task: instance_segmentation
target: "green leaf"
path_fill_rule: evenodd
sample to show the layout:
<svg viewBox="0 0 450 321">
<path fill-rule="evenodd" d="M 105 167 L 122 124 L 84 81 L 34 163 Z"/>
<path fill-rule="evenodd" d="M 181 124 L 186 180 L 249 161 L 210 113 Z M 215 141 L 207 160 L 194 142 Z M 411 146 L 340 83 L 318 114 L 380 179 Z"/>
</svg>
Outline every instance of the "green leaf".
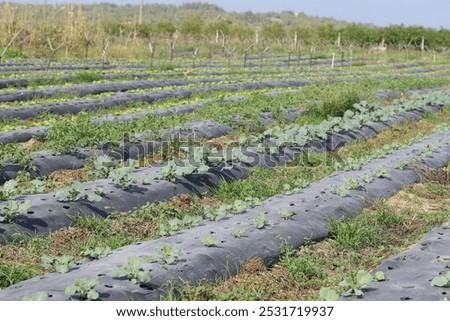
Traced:
<svg viewBox="0 0 450 321">
<path fill-rule="evenodd" d="M 156 263 L 158 261 L 156 257 L 152 256 L 144 256 L 143 259 L 144 262 L 147 263 Z"/>
<path fill-rule="evenodd" d="M 283 209 L 279 211 L 279 213 L 285 220 L 289 220 L 293 216 L 296 214 L 294 212 L 286 209 Z"/>
<path fill-rule="evenodd" d="M 149 271 L 139 271 L 137 274 L 137 278 L 139 282 L 143 283 L 147 283 L 150 282 L 151 279 Z"/>
<path fill-rule="evenodd" d="M 139 267 L 140 263 L 140 259 L 136 257 L 129 257 L 128 260 L 128 267 L 133 270 L 137 270 Z"/>
<path fill-rule="evenodd" d="M 204 173 L 208 171 L 210 167 L 204 164 L 200 164 L 199 168 L 198 166 L 197 168 L 197 172 L 202 173 Z"/>
<path fill-rule="evenodd" d="M 236 238 L 240 238 L 245 232 L 245 229 L 243 228 L 237 228 L 232 231 L 232 235 Z"/>
<path fill-rule="evenodd" d="M 97 285 L 100 283 L 100 282 L 98 278 L 93 278 L 88 280 L 87 279 L 86 286 L 91 289 L 92 289 Z"/>
<path fill-rule="evenodd" d="M 45 255 L 44 254 L 41 258 L 41 264 L 45 269 L 49 269 L 53 267 L 54 259 L 52 257 Z"/>
<path fill-rule="evenodd" d="M 369 273 L 368 272 L 363 270 L 359 270 L 357 273 L 357 283 L 362 287 L 363 287 L 371 283 L 373 279 L 373 276 Z"/>
<path fill-rule="evenodd" d="M 61 273 L 59 274 L 64 274 L 68 272 L 69 271 L 69 267 L 70 266 L 62 264 L 64 265 L 59 265 L 55 267 L 56 272 Z"/>
<path fill-rule="evenodd" d="M 208 247 L 212 247 L 217 245 L 221 242 L 218 240 L 217 240 L 210 236 L 208 236 L 203 238 L 202 237 L 201 241 L 204 245 Z"/>
<path fill-rule="evenodd" d="M 342 287 L 352 287 L 354 286 L 354 282 L 353 281 L 350 277 L 347 277 L 343 279 L 338 285 Z"/>
<path fill-rule="evenodd" d="M 114 277 L 119 278 L 126 277 L 128 274 L 128 269 L 127 269 L 123 267 L 119 267 L 112 271 L 111 276 Z"/>
<path fill-rule="evenodd" d="M 385 276 L 384 272 L 380 271 L 379 271 L 375 273 L 374 278 L 375 280 L 380 282 L 381 281 L 385 281 Z"/>
<path fill-rule="evenodd" d="M 340 294 L 343 296 L 346 297 L 351 297 L 353 295 L 353 291 L 354 290 L 350 289 Z"/>
<path fill-rule="evenodd" d="M 74 285 L 67 285 L 65 288 L 64 293 L 69 296 L 71 296 L 75 295 L 78 291 L 80 289 Z"/>
<path fill-rule="evenodd" d="M 88 201 L 93 203 L 94 202 L 98 202 L 102 200 L 102 197 L 100 195 L 96 194 L 89 194 L 88 193 L 87 198 Z"/>
<path fill-rule="evenodd" d="M 254 224 L 257 229 L 262 229 L 266 226 L 267 222 L 267 216 L 263 213 L 261 213 L 257 215 L 254 220 Z"/>
<path fill-rule="evenodd" d="M 433 279 L 431 282 L 431 286 L 440 287 L 444 287 L 448 286 L 449 282 L 449 278 L 448 280 L 447 277 L 443 276 L 439 276 L 434 278 Z"/>
<path fill-rule="evenodd" d="M 99 293 L 94 290 L 95 289 L 92 289 L 88 291 L 87 295 L 87 299 L 90 300 L 97 300 L 99 297 Z"/>
<path fill-rule="evenodd" d="M 169 265 L 173 264 L 178 260 L 174 257 L 172 256 L 168 256 L 164 258 L 165 263 Z"/>
<path fill-rule="evenodd" d="M 46 292 L 36 292 L 29 296 L 25 296 L 23 299 L 23 301 L 45 301 L 49 296 L 50 295 Z"/>
<path fill-rule="evenodd" d="M 354 289 L 354 294 L 358 297 L 363 297 L 364 295 L 363 291 L 359 289 Z"/>
<path fill-rule="evenodd" d="M 319 296 L 322 300 L 327 301 L 337 301 L 339 298 L 339 294 L 338 296 L 337 292 L 332 289 L 325 287 L 324 287 L 320 289 Z"/>
<path fill-rule="evenodd" d="M 94 259 L 99 259 L 107 256 L 111 250 L 111 248 L 109 247 L 103 247 L 99 246 L 94 249 L 87 249 L 82 253 L 91 259 L 96 260 Z"/>
</svg>

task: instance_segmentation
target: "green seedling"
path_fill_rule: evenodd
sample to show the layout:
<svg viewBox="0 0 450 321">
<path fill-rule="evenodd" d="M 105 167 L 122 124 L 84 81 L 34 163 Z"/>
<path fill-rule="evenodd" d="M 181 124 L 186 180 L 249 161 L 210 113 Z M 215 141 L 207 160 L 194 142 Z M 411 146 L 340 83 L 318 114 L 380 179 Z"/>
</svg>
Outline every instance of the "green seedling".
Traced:
<svg viewBox="0 0 450 321">
<path fill-rule="evenodd" d="M 431 282 L 431 286 L 437 287 L 450 288 L 450 272 L 448 272 L 444 275 L 441 275 L 437 277 L 433 278 L 433 279 Z"/>
<path fill-rule="evenodd" d="M 136 181 L 132 174 L 134 167 L 122 167 L 114 170 L 110 172 L 108 177 L 111 179 L 114 184 L 114 185 L 119 186 L 122 190 L 126 190 L 129 186 L 135 183 Z"/>
<path fill-rule="evenodd" d="M 117 166 L 118 162 L 107 156 L 102 155 L 95 159 L 94 163 L 93 164 L 95 169 L 96 170 L 91 173 L 96 177 L 101 178 L 107 178 L 112 170 L 114 170 L 115 166 Z"/>
<path fill-rule="evenodd" d="M 343 296 L 350 296 L 354 295 L 358 297 L 363 297 L 364 295 L 363 288 L 369 284 L 373 281 L 373 276 L 368 272 L 363 270 L 359 270 L 355 276 L 350 276 L 343 279 L 338 285 L 344 288 Z"/>
<path fill-rule="evenodd" d="M 110 253 L 111 249 L 110 247 L 102 247 L 98 246 L 100 247 L 96 247 L 93 249 L 87 249 L 84 251 L 83 252 L 84 255 L 93 260 L 97 260 L 101 258 L 105 257 Z"/>
<path fill-rule="evenodd" d="M 0 190 L 0 200 L 4 200 L 8 199 L 14 195 L 17 194 L 17 190 L 18 184 L 16 180 L 7 180 L 9 181 L 5 182 L 2 190 Z"/>
<path fill-rule="evenodd" d="M 169 244 L 165 244 L 164 246 L 160 247 L 156 247 L 156 251 L 158 252 L 158 259 L 155 260 L 158 261 L 163 265 L 169 265 L 176 264 L 181 253 L 181 249 L 178 247 L 173 247 L 173 246 Z"/>
<path fill-rule="evenodd" d="M 26 215 L 28 212 L 31 206 L 31 201 L 27 200 L 21 203 L 16 202 L 18 201 L 11 200 L 7 202 L 7 206 L 0 208 L 0 214 L 4 214 L 0 217 L 0 223 L 11 223 L 20 215 Z"/>
<path fill-rule="evenodd" d="M 68 255 L 64 255 L 57 257 L 52 257 L 45 255 L 41 257 L 41 263 L 44 268 L 54 270 L 59 273 L 63 274 L 68 272 L 75 264 L 74 257 Z"/>
<path fill-rule="evenodd" d="M 136 257 L 129 257 L 127 266 L 119 267 L 112 271 L 111 276 L 117 278 L 127 277 L 129 281 L 133 284 L 141 283 L 142 284 L 150 282 L 151 279 L 149 270 L 145 270 L 140 267 L 141 263 L 140 259 Z"/>
<path fill-rule="evenodd" d="M 209 236 L 202 238 L 201 241 L 206 247 L 213 247 L 219 245 L 221 242 L 219 240 L 215 239 L 211 236 Z"/>
<path fill-rule="evenodd" d="M 292 218 L 295 214 L 294 212 L 286 209 L 283 209 L 278 212 L 284 219 L 284 220 L 288 220 Z"/>
<path fill-rule="evenodd" d="M 83 185 L 79 182 L 74 182 L 71 186 L 56 191 L 55 193 L 55 197 L 57 201 L 62 202 L 74 202 L 78 201 L 81 197 L 81 194 L 84 190 Z"/>
<path fill-rule="evenodd" d="M 379 178 L 388 178 L 390 177 L 389 173 L 387 169 L 379 168 L 381 169 L 377 169 L 375 173 L 375 176 Z"/>
<path fill-rule="evenodd" d="M 374 177 L 373 175 L 369 174 L 365 174 L 362 179 L 364 179 L 362 180 L 366 183 L 371 183 L 373 181 Z"/>
<path fill-rule="evenodd" d="M 357 189 L 362 186 L 362 183 L 357 180 L 358 179 L 352 178 L 347 178 L 344 183 L 349 189 L 353 190 Z"/>
<path fill-rule="evenodd" d="M 350 193 L 350 188 L 344 184 L 338 186 L 338 185 L 333 184 L 331 187 L 331 192 L 341 197 L 344 197 L 349 195 Z"/>
<path fill-rule="evenodd" d="M 258 229 L 264 229 L 268 222 L 267 218 L 267 215 L 263 213 L 259 213 L 254 219 L 254 226 Z"/>
<path fill-rule="evenodd" d="M 72 298 L 77 299 L 81 301 L 92 300 L 97 300 L 99 297 L 99 293 L 95 290 L 95 286 L 97 286 L 100 282 L 98 278 L 86 279 L 81 279 L 76 279 L 74 284 L 70 285 L 66 285 L 64 292 L 67 295 Z"/>
<path fill-rule="evenodd" d="M 35 179 L 30 181 L 30 185 L 28 189 L 24 190 L 24 193 L 27 194 L 39 194 L 45 192 L 45 182 L 42 181 L 38 179 Z"/>
<path fill-rule="evenodd" d="M 242 237 L 246 230 L 243 228 L 237 228 L 233 229 L 232 233 L 231 233 L 233 237 L 237 238 L 241 238 Z"/>
</svg>

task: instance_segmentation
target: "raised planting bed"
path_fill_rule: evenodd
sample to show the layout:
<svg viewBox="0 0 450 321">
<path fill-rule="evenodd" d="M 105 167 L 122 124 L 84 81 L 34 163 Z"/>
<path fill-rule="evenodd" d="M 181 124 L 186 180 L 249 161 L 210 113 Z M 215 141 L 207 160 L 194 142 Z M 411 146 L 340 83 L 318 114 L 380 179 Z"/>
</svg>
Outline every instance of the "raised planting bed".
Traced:
<svg viewBox="0 0 450 321">
<path fill-rule="evenodd" d="M 57 86 L 47 87 L 43 89 L 35 89 L 21 90 L 5 93 L 0 96 L 0 102 L 26 101 L 41 98 L 50 98 L 63 95 L 76 95 L 80 97 L 99 94 L 107 92 L 125 92 L 131 90 L 148 89 L 166 87 L 177 87 L 195 84 L 204 84 L 217 83 L 222 81 L 225 79 L 217 78 L 201 78 L 199 79 L 182 79 L 148 80 L 136 80 L 104 83 L 84 84 L 77 84 L 69 86 Z"/>
<path fill-rule="evenodd" d="M 327 220 L 331 218 L 341 219 L 354 217 L 376 197 L 390 197 L 407 184 L 418 182 L 420 178 L 414 167 L 397 168 L 396 164 L 416 162 L 434 168 L 446 167 L 450 160 L 449 129 L 442 132 L 433 134 L 419 142 L 393 152 L 383 158 L 370 160 L 358 170 L 339 172 L 312 184 L 301 191 L 290 195 L 277 195 L 266 200 L 262 205 L 247 209 L 239 214 L 229 215 L 218 221 L 205 221 L 189 229 L 161 239 L 129 245 L 111 252 L 104 258 L 97 260 L 84 260 L 64 274 L 52 273 L 30 279 L 0 291 L 0 300 L 21 300 L 26 296 L 39 292 L 45 292 L 45 296 L 51 300 L 87 299 L 83 294 L 67 290 L 67 286 L 74 285 L 79 278 L 86 281 L 94 279 L 92 289 L 99 294 L 98 300 L 158 300 L 165 294 L 167 281 L 171 281 L 175 286 L 186 280 L 194 284 L 204 279 L 212 281 L 235 274 L 244 263 L 253 257 L 261 257 L 268 266 L 275 263 L 280 254 L 282 244 L 297 248 L 304 244 L 305 240 L 320 240 L 328 235 Z M 365 182 L 344 196 L 337 195 L 333 187 L 352 179 L 362 182 L 363 178 Z M 245 229 L 240 238 L 232 235 L 236 228 Z M 282 214 L 282 210 L 289 211 L 293 214 L 287 220 Z M 429 146 L 434 146 L 432 154 L 428 153 Z M 366 176 L 372 176 L 370 182 L 366 181 Z"/>
<path fill-rule="evenodd" d="M 79 100 L 70 100 L 65 102 L 42 104 L 20 107 L 0 108 L 0 118 L 5 119 L 26 119 L 35 117 L 44 112 L 52 113 L 60 115 L 67 114 L 76 114 L 82 111 L 90 111 L 110 107 L 122 105 L 132 102 L 142 101 L 143 102 L 152 103 L 158 100 L 172 98 L 188 98 L 195 92 L 203 92 L 216 91 L 220 90 L 233 92 L 246 89 L 284 88 L 289 87 L 301 87 L 309 84 L 309 81 L 301 80 L 290 80 L 286 81 L 270 81 L 252 82 L 232 84 L 218 85 L 189 89 L 180 89 L 160 91 L 156 91 L 145 93 L 118 93 L 106 98 Z"/>
<path fill-rule="evenodd" d="M 222 180 L 229 181 L 248 177 L 251 167 L 260 166 L 270 168 L 287 163 L 301 153 L 311 149 L 318 151 L 331 151 L 353 140 L 375 136 L 379 132 L 395 123 L 403 122 L 409 119 L 420 119 L 425 112 L 441 110 L 442 106 L 425 106 L 423 109 L 405 112 L 386 119 L 382 122 L 373 122 L 362 113 L 358 116 L 346 118 L 343 125 L 339 125 L 342 120 L 333 125 L 329 123 L 308 127 L 308 131 L 303 127 L 290 129 L 287 125 L 282 133 L 271 130 L 270 134 L 277 137 L 275 146 L 278 152 L 267 153 L 251 147 L 243 149 L 243 154 L 248 158 L 243 162 L 234 165 L 230 167 L 227 159 L 221 165 L 208 167 L 204 171 L 201 166 L 188 173 L 184 172 L 184 166 L 180 169 L 176 166 L 169 170 L 170 179 L 153 181 L 152 177 L 160 172 L 160 168 L 152 168 L 140 169 L 133 173 L 133 168 L 123 169 L 124 173 L 117 173 L 123 176 L 119 182 L 125 182 L 120 187 L 110 179 L 94 181 L 81 186 L 76 198 L 69 203 L 63 203 L 57 200 L 56 193 L 51 193 L 16 197 L 16 204 L 29 201 L 31 205 L 27 211 L 32 215 L 18 215 L 12 224 L 0 224 L 0 231 L 3 237 L 3 243 L 10 241 L 17 229 L 30 233 L 46 234 L 51 230 L 55 230 L 71 224 L 70 216 L 77 215 L 96 215 L 104 217 L 115 211 L 127 211 L 150 202 L 165 200 L 180 194 L 201 194 L 207 191 L 210 187 L 219 185 Z M 105 197 L 94 203 L 86 201 L 96 188 L 101 188 Z M 340 128 L 351 121 L 355 130 L 346 130 L 336 134 L 330 134 L 330 130 L 336 126 Z M 361 121 L 361 117 L 366 117 L 368 124 L 361 127 L 359 123 L 354 123 L 357 118 Z M 323 130 L 325 137 L 321 139 L 317 138 L 319 128 Z M 389 113 L 386 107 L 379 117 L 383 118 Z M 135 182 L 132 178 L 134 174 L 141 179 Z M 8 206 L 6 202 L 0 204 L 0 208 Z"/>
<path fill-rule="evenodd" d="M 96 158 L 102 155 L 106 155 L 116 160 L 125 161 L 129 159 L 137 159 L 148 155 L 159 149 L 175 139 L 185 141 L 191 138 L 202 139 L 211 139 L 229 134 L 235 130 L 227 125 L 219 124 L 211 120 L 203 120 L 199 121 L 193 121 L 174 128 L 162 130 L 158 135 L 160 138 L 153 140 L 149 140 L 146 133 L 133 134 L 133 142 L 122 142 L 120 146 L 113 148 L 107 142 L 96 148 L 74 148 L 72 154 L 66 154 L 60 155 L 51 151 L 45 151 L 37 152 L 33 154 L 32 168 L 29 172 L 32 178 L 35 178 L 48 175 L 57 170 L 82 168 L 85 164 L 86 159 Z M 20 171 L 24 170 L 26 167 L 21 165 L 9 163 L 4 163 L 0 171 L 0 183 L 3 183 L 18 176 Z M 198 103 L 200 104 L 186 105 L 182 107 L 178 106 L 168 110 L 155 110 L 154 112 L 159 116 L 164 116 L 170 113 L 179 111 L 183 113 L 191 112 L 196 109 L 203 107 L 207 103 Z M 267 126 L 277 120 L 271 112 L 261 112 L 259 122 Z M 290 122 L 304 112 L 297 110 L 284 110 L 284 119 Z M 107 121 L 120 121 L 126 119 L 131 119 L 143 114 L 139 113 L 134 115 L 119 116 L 110 120 L 102 118 L 94 120 L 98 122 Z M 234 100 L 240 97 L 234 97 L 227 101 Z"/>
</svg>

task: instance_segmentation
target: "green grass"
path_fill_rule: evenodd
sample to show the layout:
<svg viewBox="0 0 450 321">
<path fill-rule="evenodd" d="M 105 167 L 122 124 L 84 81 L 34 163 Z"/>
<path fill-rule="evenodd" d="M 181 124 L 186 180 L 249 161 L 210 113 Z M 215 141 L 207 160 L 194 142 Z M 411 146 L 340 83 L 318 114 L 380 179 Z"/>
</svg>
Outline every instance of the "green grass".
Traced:
<svg viewBox="0 0 450 321">
<path fill-rule="evenodd" d="M 347 110 L 354 110 L 353 105 L 360 102 L 362 100 L 367 100 L 369 95 L 366 91 L 362 91 L 360 88 L 356 88 L 351 86 L 347 86 L 336 92 L 332 90 L 325 91 L 324 97 L 321 103 L 316 106 L 312 109 L 312 113 L 317 117 L 322 119 L 326 119 L 328 117 L 342 117 Z"/>
<path fill-rule="evenodd" d="M 31 278 L 35 276 L 34 269 L 32 265 L 17 266 L 18 265 L 11 265 L 0 263 L 0 289 L 5 288 L 22 281 Z"/>
<path fill-rule="evenodd" d="M 368 246 L 373 246 L 379 244 L 382 238 L 383 229 L 382 229 L 376 220 L 370 220 L 369 218 L 362 216 L 358 216 L 356 220 L 346 219 L 342 220 L 330 219 L 328 222 L 330 237 L 336 240 L 343 248 L 355 250 Z"/>
</svg>

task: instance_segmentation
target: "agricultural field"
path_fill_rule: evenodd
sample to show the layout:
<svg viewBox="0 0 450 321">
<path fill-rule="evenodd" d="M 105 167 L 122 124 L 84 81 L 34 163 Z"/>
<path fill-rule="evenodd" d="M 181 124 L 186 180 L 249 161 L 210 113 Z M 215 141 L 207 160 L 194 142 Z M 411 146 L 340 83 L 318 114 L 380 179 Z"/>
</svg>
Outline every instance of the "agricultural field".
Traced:
<svg viewBox="0 0 450 321">
<path fill-rule="evenodd" d="M 255 54 L 223 51 L 208 57 L 180 51 L 157 63 L 147 61 L 10 58 L 0 62 L 0 300 L 391 300 L 445 300 L 449 299 L 450 215 L 450 63 L 446 54 L 410 53 L 405 62 L 400 50 L 395 59 L 384 55 L 302 55 L 266 52 Z"/>
</svg>

